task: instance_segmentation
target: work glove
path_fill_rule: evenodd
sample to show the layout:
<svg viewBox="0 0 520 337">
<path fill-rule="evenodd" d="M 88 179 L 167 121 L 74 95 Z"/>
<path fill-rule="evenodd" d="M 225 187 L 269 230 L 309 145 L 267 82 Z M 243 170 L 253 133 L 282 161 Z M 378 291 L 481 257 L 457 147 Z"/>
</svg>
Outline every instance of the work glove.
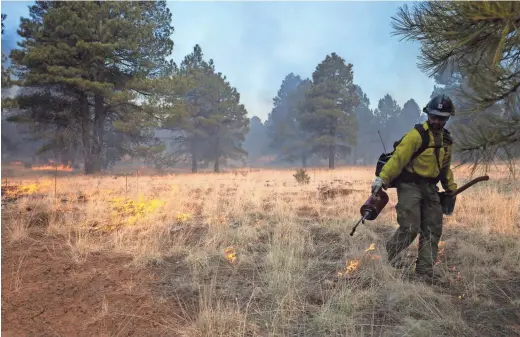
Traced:
<svg viewBox="0 0 520 337">
<path fill-rule="evenodd" d="M 378 193 L 381 188 L 387 188 L 385 183 L 383 179 L 377 176 L 376 177 L 372 185 L 371 191 L 373 195 Z"/>
<path fill-rule="evenodd" d="M 446 191 L 440 193 L 440 198 L 441 206 L 443 214 L 448 215 L 452 215 L 455 207 L 456 200 L 456 196 L 454 194 L 453 196 L 453 191 Z"/>
</svg>

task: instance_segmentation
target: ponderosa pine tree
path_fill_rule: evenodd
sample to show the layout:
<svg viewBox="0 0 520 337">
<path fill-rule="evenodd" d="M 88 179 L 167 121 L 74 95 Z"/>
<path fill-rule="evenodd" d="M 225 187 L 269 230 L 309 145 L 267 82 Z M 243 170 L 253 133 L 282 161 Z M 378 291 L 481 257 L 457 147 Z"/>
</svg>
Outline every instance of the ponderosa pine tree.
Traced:
<svg viewBox="0 0 520 337">
<path fill-rule="evenodd" d="M 203 126 L 211 111 L 210 107 L 206 103 L 208 92 L 211 92 L 209 78 L 215 74 L 215 67 L 212 59 L 204 61 L 201 46 L 196 44 L 192 53 L 186 55 L 180 66 L 164 84 L 160 92 L 167 104 L 167 108 L 164 113 L 164 122 L 161 128 L 173 131 L 172 145 L 174 149 L 173 156 L 178 157 L 180 162 L 191 161 L 193 173 L 197 172 L 199 162 L 204 159 L 209 137 Z"/>
<path fill-rule="evenodd" d="M 291 138 L 287 135 L 293 132 L 297 128 L 296 121 L 290 115 L 290 111 L 294 106 L 293 98 L 292 94 L 296 92 L 302 81 L 301 76 L 290 73 L 285 76 L 276 95 L 273 99 L 273 107 L 266 120 L 265 125 L 269 139 L 269 146 L 276 154 L 278 159 L 292 161 L 293 159 L 290 152 L 290 146 Z"/>
<path fill-rule="evenodd" d="M 10 87 L 11 83 L 10 82 L 10 70 L 7 66 L 7 57 L 2 51 L 1 56 L 1 68 L 2 66 L 1 75 L 1 83 L 2 89 L 4 89 Z M 4 21 L 7 17 L 7 15 L 3 14 L 1 14 L 1 34 L 3 37 L 4 33 Z"/>
<path fill-rule="evenodd" d="M 357 94 L 360 100 L 360 102 L 354 110 L 358 127 L 358 135 L 356 145 L 354 148 L 354 159 L 364 165 L 375 162 L 377 159 L 379 152 L 383 151 L 378 133 L 379 127 L 377 123 L 376 117 L 370 107 L 370 100 L 366 94 L 365 94 L 360 86 L 355 85 Z"/>
<path fill-rule="evenodd" d="M 281 148 L 285 159 L 292 161 L 300 159 L 302 167 L 306 167 L 308 159 L 312 156 L 312 142 L 310 138 L 310 133 L 303 128 L 301 124 L 300 115 L 304 112 L 306 101 L 306 95 L 312 87 L 312 81 L 309 79 L 304 79 L 294 91 L 289 94 L 288 99 L 289 104 L 286 119 L 285 139 Z"/>
<path fill-rule="evenodd" d="M 402 135 L 396 131 L 400 121 L 401 108 L 395 100 L 390 94 L 386 94 L 383 98 L 379 99 L 377 107 L 374 112 L 377 124 L 377 128 L 379 131 L 385 145 L 388 151 L 392 151 L 390 150 L 394 142 L 399 139 Z"/>
<path fill-rule="evenodd" d="M 173 131 L 172 143 L 174 150 L 173 156 L 181 157 L 181 161 L 192 160 L 192 172 L 197 172 L 199 161 L 214 161 L 214 171 L 218 173 L 220 161 L 225 158 L 237 159 L 246 154 L 242 145 L 249 126 L 249 121 L 245 107 L 240 102 L 240 96 L 237 90 L 231 86 L 224 75 L 216 72 L 213 60 L 204 61 L 202 50 L 199 45 L 195 45 L 193 52 L 185 57 L 178 70 L 174 71 L 171 77 L 163 81 L 163 88 L 158 90 L 160 99 L 164 104 L 162 109 L 163 121 L 161 128 Z"/>
<path fill-rule="evenodd" d="M 312 87 L 307 92 L 305 103 L 299 118 L 302 129 L 308 133 L 313 152 L 321 154 L 324 158 L 328 158 L 330 170 L 335 168 L 335 158 L 341 156 L 343 157 L 350 153 L 351 147 L 356 145 L 357 123 L 354 110 L 360 103 L 353 80 L 353 64 L 346 64 L 345 60 L 335 53 L 331 53 L 318 65 L 312 75 L 313 81 Z"/>
<path fill-rule="evenodd" d="M 203 122 L 201 126 L 208 138 L 208 142 L 206 145 L 205 159 L 214 161 L 214 172 L 220 172 L 220 161 L 227 158 L 234 159 L 242 158 L 248 153 L 243 149 L 242 144 L 249 129 L 249 119 L 244 105 L 240 103 L 240 95 L 236 89 L 230 85 L 225 76 L 220 72 L 207 78 L 208 84 L 208 91 L 204 97 L 211 112 Z"/>
<path fill-rule="evenodd" d="M 24 112 L 16 119 L 57 132 L 60 127 L 80 136 L 85 163 L 85 174 L 100 172 L 107 123 L 119 122 L 119 126 L 131 136 L 140 136 L 140 130 L 145 130 L 151 126 L 152 111 L 137 103 L 137 99 L 150 94 L 153 89 L 152 80 L 163 75 L 170 65 L 165 58 L 172 53 L 173 43 L 170 37 L 173 31 L 171 24 L 171 14 L 164 1 L 144 2 L 79 2 L 39 1 L 30 7 L 30 18 L 22 18 L 18 32 L 22 38 L 17 49 L 11 51 L 11 58 L 15 67 L 19 85 L 25 88 L 18 100 L 18 106 Z M 139 137 L 132 137 L 132 141 L 139 142 Z"/>
<path fill-rule="evenodd" d="M 244 148 L 248 154 L 248 159 L 253 161 L 266 154 L 268 149 L 268 139 L 266 129 L 264 125 L 258 116 L 253 116 L 250 120 L 249 129 L 248 133 L 246 133 L 243 145 Z"/>
</svg>

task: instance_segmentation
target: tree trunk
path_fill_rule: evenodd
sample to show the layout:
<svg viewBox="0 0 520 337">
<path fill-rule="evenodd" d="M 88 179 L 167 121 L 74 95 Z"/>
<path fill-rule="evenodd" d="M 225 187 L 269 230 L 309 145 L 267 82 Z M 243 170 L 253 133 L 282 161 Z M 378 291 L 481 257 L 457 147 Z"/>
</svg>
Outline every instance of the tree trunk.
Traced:
<svg viewBox="0 0 520 337">
<path fill-rule="evenodd" d="M 90 156 L 92 141 L 90 135 L 90 112 L 88 103 L 88 99 L 86 95 L 81 95 L 80 102 L 82 114 L 81 127 L 82 145 L 84 153 L 84 170 L 85 174 L 92 174 L 92 165 L 91 161 Z"/>
<path fill-rule="evenodd" d="M 192 173 L 197 173 L 198 169 L 198 166 L 196 157 L 192 155 Z"/>
<path fill-rule="evenodd" d="M 60 152 L 60 157 L 61 165 L 65 166 L 69 166 L 67 165 L 71 164 L 71 151 L 70 146 L 68 146 L 66 147 L 61 149 Z"/>
<path fill-rule="evenodd" d="M 79 148 L 79 144 L 78 139 L 76 139 L 72 141 L 71 148 L 70 156 L 71 162 L 71 167 L 75 169 L 77 169 L 79 168 L 78 161 L 79 161 L 78 156 L 79 156 L 78 152 Z"/>
<path fill-rule="evenodd" d="M 192 159 L 191 162 L 191 172 L 193 173 L 197 173 L 198 171 L 199 155 L 199 151 L 197 147 L 197 142 L 195 137 L 190 137 L 187 141 L 188 148 Z"/>
<path fill-rule="evenodd" d="M 219 139 L 217 138 L 216 142 L 215 161 L 214 168 L 214 172 L 217 173 L 219 172 L 219 166 L 220 152 L 219 143 Z"/>
<path fill-rule="evenodd" d="M 101 168 L 102 158 L 101 158 L 104 140 L 103 141 L 104 133 L 104 129 L 106 118 L 106 113 L 103 101 L 103 96 L 97 95 L 93 98 L 95 99 L 94 114 L 94 121 L 92 127 L 90 121 L 90 112 L 86 96 L 82 99 L 83 111 L 82 136 L 83 145 L 85 150 L 85 169 L 84 167 L 85 174 L 93 174 L 101 172 Z"/>
<path fill-rule="evenodd" d="M 334 169 L 335 165 L 335 147 L 332 145 L 330 145 L 329 148 L 329 155 L 328 153 L 329 161 L 329 169 Z"/>
<path fill-rule="evenodd" d="M 220 160 L 220 157 L 217 153 L 217 158 L 215 160 L 215 168 L 214 166 L 213 172 L 217 173 L 220 172 L 220 168 L 219 164 Z"/>
</svg>

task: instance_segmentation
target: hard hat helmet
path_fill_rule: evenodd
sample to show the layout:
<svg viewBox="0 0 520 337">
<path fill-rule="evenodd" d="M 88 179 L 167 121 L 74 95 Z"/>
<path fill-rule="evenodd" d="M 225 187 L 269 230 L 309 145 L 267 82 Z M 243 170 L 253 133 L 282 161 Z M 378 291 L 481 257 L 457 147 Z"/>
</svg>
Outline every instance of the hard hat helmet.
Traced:
<svg viewBox="0 0 520 337">
<path fill-rule="evenodd" d="M 455 110 L 452 100 L 446 95 L 442 94 L 434 97 L 430 100 L 426 107 L 423 108 L 423 112 L 429 114 L 445 117 L 454 116 Z"/>
</svg>

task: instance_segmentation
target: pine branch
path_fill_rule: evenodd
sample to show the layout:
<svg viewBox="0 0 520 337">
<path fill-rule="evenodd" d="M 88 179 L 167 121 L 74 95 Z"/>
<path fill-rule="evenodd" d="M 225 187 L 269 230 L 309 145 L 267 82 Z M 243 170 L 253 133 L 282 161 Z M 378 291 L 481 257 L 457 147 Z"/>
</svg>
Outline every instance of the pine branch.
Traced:
<svg viewBox="0 0 520 337">
<path fill-rule="evenodd" d="M 516 161 L 520 156 L 520 120 L 512 118 L 505 120 L 500 116 L 492 115 L 486 116 L 481 116 L 474 122 L 466 126 L 456 126 L 453 135 L 455 139 L 454 146 L 454 150 L 457 155 L 461 157 L 461 165 L 465 164 L 472 163 L 472 171 L 475 172 L 479 169 L 483 169 L 486 173 L 495 158 L 500 158 L 505 161 L 511 173 L 514 174 L 515 170 Z"/>
</svg>

